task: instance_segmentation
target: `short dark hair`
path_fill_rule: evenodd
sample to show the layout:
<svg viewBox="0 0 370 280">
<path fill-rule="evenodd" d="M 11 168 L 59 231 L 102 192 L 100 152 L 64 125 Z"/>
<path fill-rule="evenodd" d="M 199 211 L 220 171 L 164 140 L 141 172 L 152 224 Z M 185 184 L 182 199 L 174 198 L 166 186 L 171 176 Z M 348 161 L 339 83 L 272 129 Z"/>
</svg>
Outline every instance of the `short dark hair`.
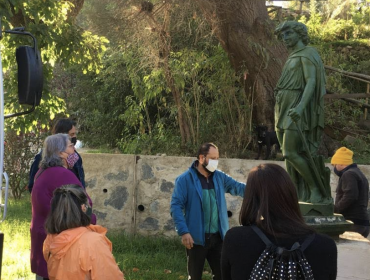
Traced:
<svg viewBox="0 0 370 280">
<path fill-rule="evenodd" d="M 55 124 L 52 130 L 52 134 L 57 134 L 59 133 L 68 134 L 68 132 L 73 128 L 71 127 L 76 126 L 76 122 L 72 120 L 67 118 L 62 118 L 64 119 L 59 119 Z"/>
<path fill-rule="evenodd" d="M 310 41 L 306 25 L 300 22 L 294 21 L 286 21 L 277 26 L 277 27 L 275 30 L 275 34 L 277 35 L 279 39 L 281 39 L 280 34 L 281 36 L 281 32 L 285 31 L 287 29 L 291 29 L 295 31 L 299 36 L 301 38 L 302 42 L 304 45 L 308 45 L 309 41 Z"/>
<path fill-rule="evenodd" d="M 81 210 L 81 205 L 88 204 L 87 196 L 81 186 L 71 184 L 62 186 L 54 191 L 53 197 L 51 201 L 51 209 L 49 214 L 45 223 L 45 228 L 48 234 L 58 234 L 65 230 L 73 228 L 89 226 L 90 222 L 90 217 L 85 213 Z"/>
<path fill-rule="evenodd" d="M 281 166 L 271 163 L 258 165 L 249 172 L 242 205 L 239 218 L 241 225 L 246 225 L 255 224 L 270 234 L 275 236 L 284 235 L 304 234 L 313 232 L 313 229 L 306 225 L 300 210 L 298 202 L 298 198 L 296 188 L 289 175 Z"/>
<path fill-rule="evenodd" d="M 214 144 L 210 142 L 202 144 L 198 150 L 197 155 L 197 159 L 199 159 L 199 156 L 202 155 L 207 155 L 211 147 L 213 147 L 218 150 L 218 147 Z"/>
</svg>

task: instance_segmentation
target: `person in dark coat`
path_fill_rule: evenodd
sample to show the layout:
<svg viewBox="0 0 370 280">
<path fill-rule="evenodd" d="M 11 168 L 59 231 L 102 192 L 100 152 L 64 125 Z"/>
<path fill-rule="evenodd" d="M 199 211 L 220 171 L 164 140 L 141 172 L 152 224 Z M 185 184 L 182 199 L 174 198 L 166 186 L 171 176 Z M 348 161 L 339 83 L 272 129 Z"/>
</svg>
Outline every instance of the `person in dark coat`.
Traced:
<svg viewBox="0 0 370 280">
<path fill-rule="evenodd" d="M 70 119 L 61 119 L 57 121 L 52 130 L 52 134 L 57 134 L 59 133 L 68 134 L 72 143 L 76 145 L 77 141 L 76 122 Z M 82 159 L 78 152 L 77 152 L 75 148 L 74 154 L 71 154 L 68 160 L 69 161 L 68 168 L 72 170 L 79 180 L 84 188 L 86 187 L 85 182 L 85 176 L 83 166 Z M 34 179 L 35 175 L 39 169 L 39 165 L 41 160 L 42 154 L 42 149 L 35 157 L 30 169 L 29 176 L 28 189 L 31 194 L 34 183 Z"/>
<path fill-rule="evenodd" d="M 367 179 L 365 176 L 353 161 L 353 152 L 345 147 L 340 147 L 331 159 L 331 164 L 334 165 L 334 172 L 339 178 L 336 194 L 334 212 L 342 214 L 346 220 L 349 220 L 353 222 L 350 231 L 358 232 L 366 238 L 369 234 L 370 230 L 369 215 L 368 217 L 367 207 L 369 199 L 369 184 Z"/>
<path fill-rule="evenodd" d="M 299 208 L 297 192 L 294 184 L 289 175 L 281 166 L 274 164 L 261 164 L 251 170 L 248 177 L 239 219 L 242 226 L 231 228 L 226 234 L 222 250 L 221 260 L 222 280 L 241 280 L 250 279 L 253 269 L 266 246 L 262 240 L 252 228 L 251 225 L 255 225 L 277 246 L 284 247 L 290 249 L 295 242 L 301 243 L 314 233 L 314 238 L 304 252 L 306 258 L 312 270 L 315 280 L 335 280 L 337 273 L 337 249 L 334 240 L 328 236 L 317 233 L 305 223 Z"/>
</svg>

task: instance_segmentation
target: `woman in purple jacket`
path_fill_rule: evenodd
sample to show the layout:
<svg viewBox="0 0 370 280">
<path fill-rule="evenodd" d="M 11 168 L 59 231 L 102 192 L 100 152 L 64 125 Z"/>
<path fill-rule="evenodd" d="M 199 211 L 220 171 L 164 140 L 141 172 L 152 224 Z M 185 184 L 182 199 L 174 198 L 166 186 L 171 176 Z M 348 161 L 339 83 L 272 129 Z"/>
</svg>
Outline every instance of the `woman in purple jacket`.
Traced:
<svg viewBox="0 0 370 280">
<path fill-rule="evenodd" d="M 45 221 L 50 211 L 50 204 L 54 190 L 64 185 L 71 184 L 79 185 L 83 188 L 79 180 L 73 172 L 68 169 L 67 158 L 69 155 L 74 153 L 74 148 L 67 134 L 56 134 L 46 138 L 44 144 L 40 168 L 35 177 L 34 185 L 32 193 L 32 218 L 30 230 L 31 232 L 31 268 L 32 272 L 44 279 L 48 279 L 47 266 L 43 256 L 43 243 L 46 237 L 46 232 L 44 226 Z M 94 225 L 96 222 L 96 218 L 92 213 L 91 221 Z M 92 202 L 89 196 L 88 198 L 90 206 L 92 207 Z"/>
</svg>

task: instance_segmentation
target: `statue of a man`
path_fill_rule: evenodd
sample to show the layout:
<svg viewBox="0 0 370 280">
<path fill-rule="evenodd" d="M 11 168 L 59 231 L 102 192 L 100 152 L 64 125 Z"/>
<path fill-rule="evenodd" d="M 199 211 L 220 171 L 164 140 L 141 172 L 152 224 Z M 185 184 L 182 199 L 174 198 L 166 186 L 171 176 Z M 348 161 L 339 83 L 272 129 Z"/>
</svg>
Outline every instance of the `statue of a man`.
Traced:
<svg viewBox="0 0 370 280">
<path fill-rule="evenodd" d="M 317 152 L 321 139 L 322 133 L 324 126 L 324 108 L 323 97 L 326 92 L 325 87 L 325 73 L 322 61 L 316 49 L 307 46 L 309 40 L 306 26 L 301 23 L 293 21 L 288 21 L 279 25 L 275 31 L 279 39 L 281 39 L 287 47 L 290 53 L 283 69 L 282 74 L 277 84 L 275 91 L 276 102 L 275 109 L 275 127 L 286 163 L 287 169 L 297 187 L 299 197 L 301 201 L 314 203 L 321 202 L 325 203 L 331 200 L 330 191 L 328 192 L 320 181 L 321 175 L 317 176 L 317 168 L 316 164 L 312 164 Z"/>
</svg>

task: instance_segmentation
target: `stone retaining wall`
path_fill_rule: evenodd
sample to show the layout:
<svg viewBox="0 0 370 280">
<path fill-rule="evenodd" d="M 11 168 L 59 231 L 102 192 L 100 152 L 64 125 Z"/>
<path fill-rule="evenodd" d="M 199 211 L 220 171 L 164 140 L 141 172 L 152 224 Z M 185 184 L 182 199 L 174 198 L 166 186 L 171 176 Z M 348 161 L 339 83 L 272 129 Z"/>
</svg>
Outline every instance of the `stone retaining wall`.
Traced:
<svg viewBox="0 0 370 280">
<path fill-rule="evenodd" d="M 170 214 L 169 206 L 174 185 L 175 178 L 181 174 L 189 168 L 194 159 L 189 157 L 151 156 L 120 155 L 112 154 L 82 154 L 87 186 L 87 191 L 94 202 L 93 209 L 98 219 L 98 223 L 110 229 L 123 229 L 130 233 L 138 233 L 144 235 L 156 235 L 175 236 L 176 234 Z M 233 159 L 220 159 L 219 169 L 228 174 L 238 181 L 245 182 L 250 169 L 259 164 L 269 162 L 264 161 Z M 230 226 L 238 226 L 239 210 L 243 198 L 226 195 Z M 335 197 L 335 189 L 339 179 L 332 171 L 331 178 L 332 197 Z M 366 176 L 370 181 L 370 166 L 359 166 Z M 273 162 L 284 167 L 284 162 L 280 161 Z"/>
</svg>

